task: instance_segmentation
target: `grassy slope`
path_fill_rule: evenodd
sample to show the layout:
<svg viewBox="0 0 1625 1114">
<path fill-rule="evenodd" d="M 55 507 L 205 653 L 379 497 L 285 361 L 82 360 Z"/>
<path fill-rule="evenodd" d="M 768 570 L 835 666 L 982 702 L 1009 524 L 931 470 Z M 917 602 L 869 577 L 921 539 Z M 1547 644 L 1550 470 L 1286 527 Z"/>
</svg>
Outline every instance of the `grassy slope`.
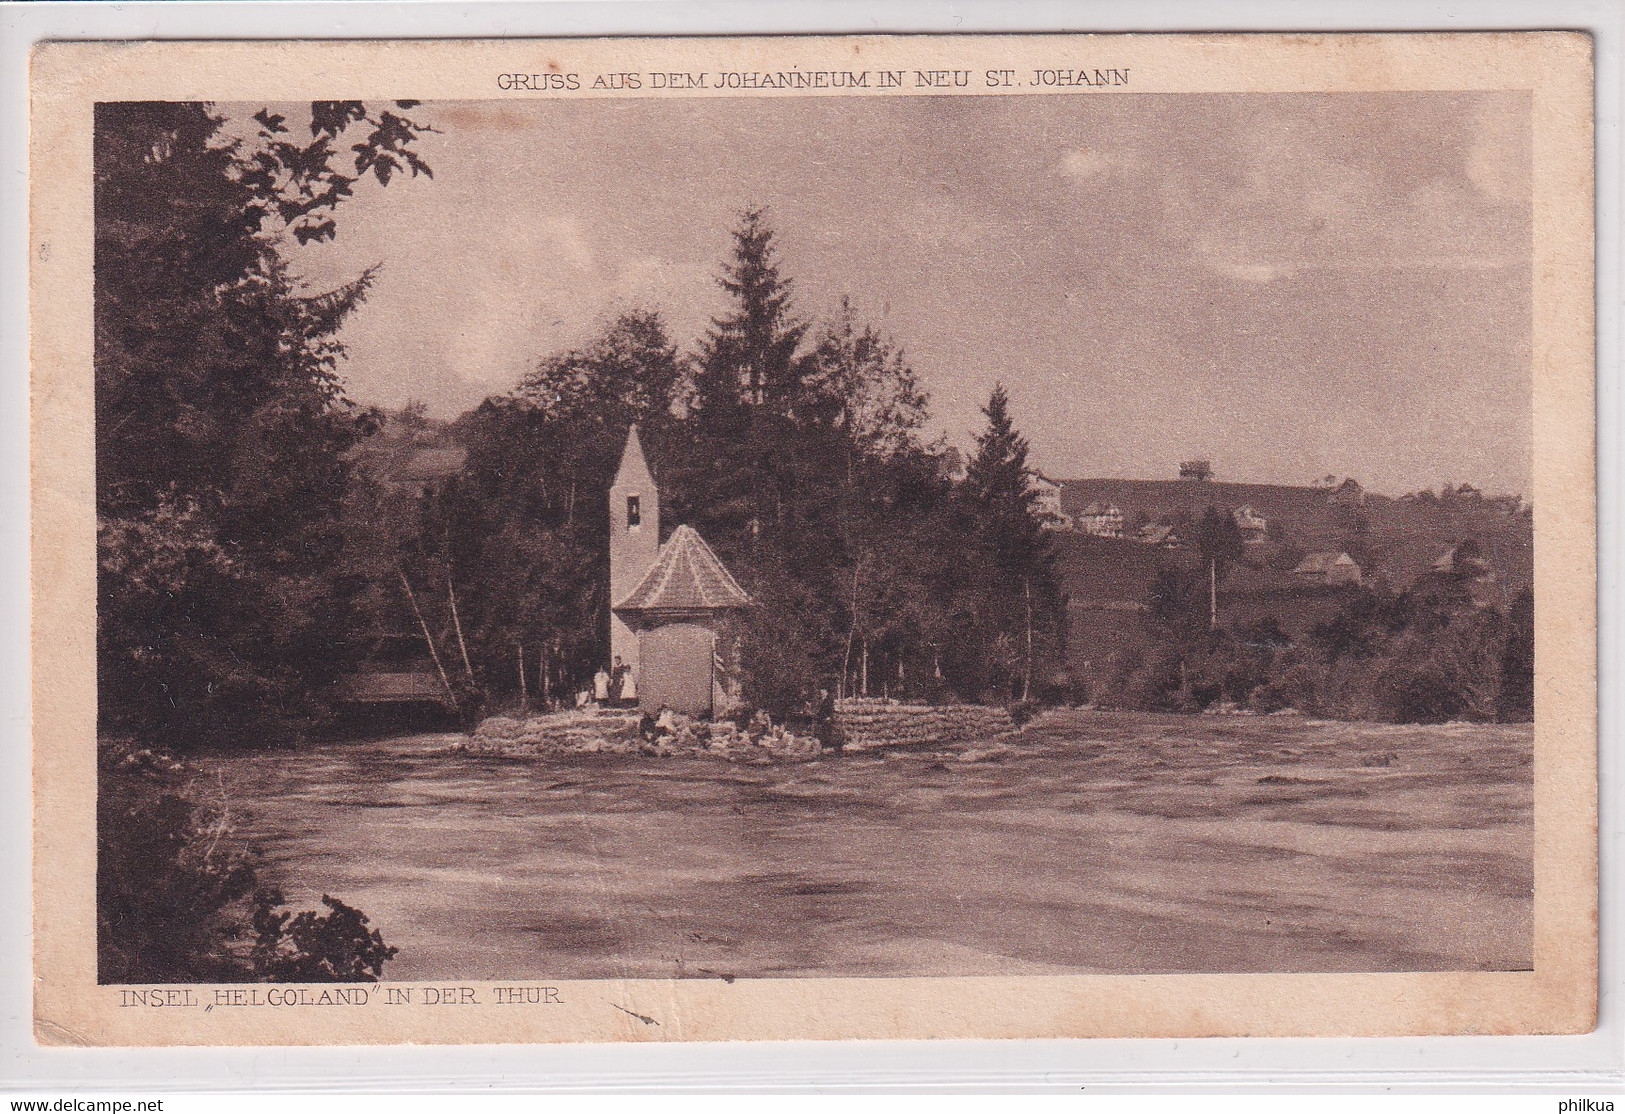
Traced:
<svg viewBox="0 0 1625 1114">
<path fill-rule="evenodd" d="M 1209 505 L 1228 509 L 1248 504 L 1270 519 L 1284 540 L 1309 551 L 1346 549 L 1352 536 L 1354 512 L 1331 503 L 1323 490 L 1272 485 L 1107 479 L 1066 480 L 1061 501 L 1066 512 L 1077 515 L 1091 502 L 1114 502 L 1128 517 L 1140 513 L 1151 519 L 1198 518 Z M 1377 558 L 1369 572 L 1382 572 L 1395 587 L 1405 588 L 1423 574 L 1442 552 L 1468 537 L 1478 541 L 1510 593 L 1531 583 L 1533 568 L 1532 523 L 1528 517 L 1509 515 L 1491 506 L 1429 506 L 1369 494 L 1361 510 L 1367 522 L 1367 542 Z M 1107 593 L 1142 590 L 1154 575 L 1155 557 L 1115 552 L 1129 547 L 1093 539 L 1067 539 L 1063 541 L 1060 565 L 1074 598 L 1141 598 Z"/>
</svg>

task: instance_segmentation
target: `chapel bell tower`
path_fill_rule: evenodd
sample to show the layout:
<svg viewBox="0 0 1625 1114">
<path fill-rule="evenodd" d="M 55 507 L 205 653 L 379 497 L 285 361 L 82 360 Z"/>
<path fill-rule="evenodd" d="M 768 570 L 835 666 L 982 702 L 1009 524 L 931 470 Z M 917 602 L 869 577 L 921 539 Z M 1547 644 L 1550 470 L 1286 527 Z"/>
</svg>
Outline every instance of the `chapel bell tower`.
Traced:
<svg viewBox="0 0 1625 1114">
<path fill-rule="evenodd" d="M 619 468 L 609 492 L 610 554 L 610 602 L 612 607 L 623 600 L 637 588 L 655 561 L 659 547 L 659 495 L 643 453 L 635 423 L 629 431 Z M 639 664 L 639 642 L 637 634 L 613 609 L 610 614 L 611 664 L 616 656 L 637 676 Z"/>
</svg>

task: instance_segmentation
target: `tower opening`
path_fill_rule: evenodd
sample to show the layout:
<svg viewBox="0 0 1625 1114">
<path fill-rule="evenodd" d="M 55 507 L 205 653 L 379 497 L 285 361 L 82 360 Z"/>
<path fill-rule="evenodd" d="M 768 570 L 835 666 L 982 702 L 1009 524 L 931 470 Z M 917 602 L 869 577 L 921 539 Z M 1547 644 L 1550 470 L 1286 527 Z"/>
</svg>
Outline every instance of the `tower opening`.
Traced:
<svg viewBox="0 0 1625 1114">
<path fill-rule="evenodd" d="M 628 495 L 626 499 L 626 523 L 628 528 L 638 527 L 641 523 L 641 512 L 640 497 L 636 495 Z"/>
</svg>

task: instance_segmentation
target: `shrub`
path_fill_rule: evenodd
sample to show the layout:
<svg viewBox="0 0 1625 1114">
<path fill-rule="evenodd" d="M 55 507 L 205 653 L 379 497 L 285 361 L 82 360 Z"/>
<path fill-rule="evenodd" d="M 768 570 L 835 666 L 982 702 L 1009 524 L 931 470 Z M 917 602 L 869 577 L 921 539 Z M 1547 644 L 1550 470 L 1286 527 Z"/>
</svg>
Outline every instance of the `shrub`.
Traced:
<svg viewBox="0 0 1625 1114">
<path fill-rule="evenodd" d="M 283 894 L 258 884 L 255 860 L 238 839 L 223 784 L 213 799 L 202 799 L 197 771 L 163 752 L 125 739 L 109 738 L 98 743 L 97 945 L 99 983 L 144 983 L 271 981 L 377 981 L 384 962 L 397 954 L 359 911 L 325 895 L 328 914 L 282 912 Z"/>
<path fill-rule="evenodd" d="M 1124 675 L 1118 691 L 1121 702 L 1128 707 L 1156 711 L 1183 711 L 1181 696 L 1182 683 L 1180 654 L 1170 647 L 1156 647 L 1147 651 L 1136 667 Z"/>
<path fill-rule="evenodd" d="M 1254 710 L 1269 713 L 1290 708 L 1307 712 L 1317 710 L 1320 704 L 1319 689 L 1325 671 L 1307 650 L 1293 649 L 1278 656 L 1263 681 L 1256 686 L 1249 695 L 1248 703 Z"/>
<path fill-rule="evenodd" d="M 1266 713 L 1288 707 L 1340 718 L 1410 722 L 1525 720 L 1532 717 L 1533 599 L 1527 590 L 1516 596 L 1506 614 L 1476 597 L 1468 577 L 1428 576 L 1397 597 L 1386 590 L 1348 589 L 1337 613 L 1317 627 L 1303 643 L 1293 644 L 1273 619 L 1267 617 L 1242 628 L 1236 636 L 1195 630 L 1158 617 L 1154 605 L 1144 629 L 1149 644 L 1127 656 L 1109 683 L 1107 700 L 1115 706 L 1154 711 L 1195 711 L 1222 698 Z"/>
<path fill-rule="evenodd" d="M 1007 709 L 1014 725 L 1019 727 L 1028 724 L 1042 709 L 1042 704 L 1036 700 L 1018 701 L 1007 704 Z"/>
<path fill-rule="evenodd" d="M 399 949 L 385 945 L 378 929 L 368 930 L 368 918 L 358 910 L 324 894 L 321 901 L 330 911 L 322 916 L 308 910 L 293 916 L 276 908 L 283 903 L 283 894 L 273 889 L 259 893 L 252 920 L 256 938 L 252 959 L 255 976 L 262 981 L 311 982 L 358 982 L 379 980 L 384 963 L 395 956 Z"/>
<path fill-rule="evenodd" d="M 225 839 L 231 821 L 222 804 L 201 804 L 191 798 L 190 770 L 164 753 L 123 740 L 109 740 L 99 747 L 97 900 L 99 980 L 103 983 L 213 981 L 230 977 L 235 967 L 230 949 L 234 921 L 227 910 L 253 892 L 256 880 L 247 856 Z"/>
</svg>

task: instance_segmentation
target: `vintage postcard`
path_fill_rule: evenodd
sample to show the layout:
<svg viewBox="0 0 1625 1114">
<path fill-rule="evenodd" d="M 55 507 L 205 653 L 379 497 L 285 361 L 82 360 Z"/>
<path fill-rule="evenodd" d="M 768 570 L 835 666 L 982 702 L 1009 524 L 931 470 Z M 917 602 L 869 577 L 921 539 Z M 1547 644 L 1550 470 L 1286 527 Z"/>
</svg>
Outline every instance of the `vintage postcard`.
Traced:
<svg viewBox="0 0 1625 1114">
<path fill-rule="evenodd" d="M 36 1035 L 42 1044 L 201 1045 L 1110 1036 L 1520 1034 L 1590 1031 L 1597 997 L 1592 43 L 1576 33 L 43 44 L 33 56 L 31 224 Z"/>
</svg>

